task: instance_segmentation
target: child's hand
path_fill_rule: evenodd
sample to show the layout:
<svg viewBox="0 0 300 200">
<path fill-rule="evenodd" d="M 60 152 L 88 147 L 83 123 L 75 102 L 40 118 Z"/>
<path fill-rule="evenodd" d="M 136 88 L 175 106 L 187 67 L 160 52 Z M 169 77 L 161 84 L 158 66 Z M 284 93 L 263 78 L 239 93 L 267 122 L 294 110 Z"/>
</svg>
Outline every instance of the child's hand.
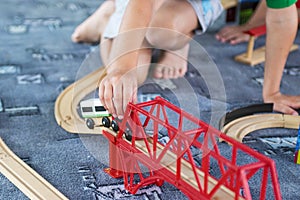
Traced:
<svg viewBox="0 0 300 200">
<path fill-rule="evenodd" d="M 300 107 L 300 96 L 292 96 L 284 95 L 278 92 L 279 93 L 273 94 L 275 95 L 270 95 L 264 98 L 264 101 L 267 103 L 272 103 L 274 104 L 273 109 L 275 111 L 281 112 L 287 114 L 294 115 L 298 115 L 298 112 L 294 109 L 299 109 Z"/>
<path fill-rule="evenodd" d="M 227 26 L 223 28 L 215 35 L 216 39 L 223 43 L 226 42 L 228 42 L 233 45 L 249 41 L 250 36 L 242 31 L 248 30 L 247 27 L 241 26 Z"/>
<path fill-rule="evenodd" d="M 110 73 L 108 73 L 106 77 L 104 77 L 99 86 L 99 97 L 102 103 L 107 110 L 115 117 L 122 119 L 127 105 L 130 102 L 136 102 L 137 96 L 137 77 L 136 70 L 134 69 L 127 72 L 114 71 Z"/>
</svg>

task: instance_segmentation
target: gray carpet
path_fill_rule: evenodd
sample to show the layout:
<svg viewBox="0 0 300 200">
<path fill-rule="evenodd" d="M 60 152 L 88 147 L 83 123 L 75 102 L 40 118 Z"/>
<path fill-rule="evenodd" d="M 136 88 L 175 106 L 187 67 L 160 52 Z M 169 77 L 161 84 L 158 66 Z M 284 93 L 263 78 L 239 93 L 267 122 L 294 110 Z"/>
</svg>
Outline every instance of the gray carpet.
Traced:
<svg viewBox="0 0 300 200">
<path fill-rule="evenodd" d="M 71 199 L 187 199 L 187 197 L 173 186 L 166 182 L 162 187 L 152 186 L 142 189 L 134 196 L 127 193 L 124 189 L 122 179 L 112 179 L 102 171 L 108 164 L 108 145 L 106 139 L 102 136 L 80 135 L 68 133 L 58 126 L 54 118 L 54 104 L 57 97 L 67 86 L 86 74 L 90 70 L 95 69 L 102 64 L 98 57 L 98 47 L 84 44 L 75 44 L 71 42 L 70 36 L 76 26 L 92 13 L 102 1 L 67 0 L 38 1 L 10 0 L 1 0 L 0 17 L 0 136 L 11 149 L 23 160 L 66 196 Z M 263 64 L 253 67 L 235 62 L 232 57 L 246 50 L 246 43 L 232 46 L 218 42 L 214 39 L 215 30 L 224 24 L 224 14 L 215 26 L 207 34 L 196 36 L 191 47 L 189 58 L 189 70 L 183 79 L 167 81 L 159 81 L 149 78 L 139 90 L 139 100 L 149 99 L 156 95 L 160 95 L 206 122 L 216 127 L 221 116 L 227 111 L 244 106 L 262 102 L 261 92 L 262 88 L 261 82 L 263 78 Z M 300 199 L 298 187 L 300 180 L 299 176 L 300 170 L 299 166 L 293 163 L 293 156 L 297 134 L 297 130 L 275 129 L 269 129 L 254 132 L 246 137 L 244 143 L 252 148 L 273 159 L 276 163 L 283 200 Z M 300 75 L 299 60 L 300 51 L 296 51 L 290 54 L 281 86 L 283 92 L 290 94 L 299 94 Z M 28 199 L 24 194 L 2 175 L 0 175 L 0 199 Z M 250 183 L 253 199 L 257 199 L 260 192 L 254 181 Z M 266 38 L 262 37 L 257 39 L 255 45 L 259 46 L 264 44 Z M 226 154 L 228 150 L 228 145 L 220 143 L 220 149 Z M 271 190 L 268 194 L 268 199 L 273 199 Z M 299 44 L 300 37 L 295 42 Z"/>
</svg>

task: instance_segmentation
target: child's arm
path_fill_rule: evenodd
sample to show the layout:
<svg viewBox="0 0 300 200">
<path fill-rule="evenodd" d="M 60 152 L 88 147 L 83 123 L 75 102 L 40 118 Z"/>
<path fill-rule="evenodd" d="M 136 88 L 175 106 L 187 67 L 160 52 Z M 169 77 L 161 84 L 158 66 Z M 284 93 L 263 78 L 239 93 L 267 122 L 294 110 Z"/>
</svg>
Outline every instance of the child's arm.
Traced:
<svg viewBox="0 0 300 200">
<path fill-rule="evenodd" d="M 266 2 L 265 0 L 261 0 L 257 6 L 254 13 L 253 14 L 249 20 L 245 24 L 241 25 L 230 26 L 226 26 L 219 31 L 216 35 L 216 39 L 222 42 L 228 42 L 231 44 L 237 44 L 241 42 L 248 41 L 249 39 L 249 35 L 245 33 L 244 32 L 256 27 L 261 26 L 265 24 L 266 10 L 267 9 Z"/>
<path fill-rule="evenodd" d="M 270 102 L 274 103 L 274 110 L 289 114 L 293 114 L 296 115 L 297 113 L 294 109 L 300 108 L 300 96 L 287 96 L 280 93 L 280 84 L 282 77 L 283 70 L 285 65 L 289 50 L 294 40 L 296 33 L 298 20 L 297 15 L 297 11 L 294 5 L 286 8 L 278 9 L 272 9 L 268 8 L 267 13 L 266 20 L 267 30 L 266 53 L 265 71 L 264 78 L 263 97 L 265 102 Z"/>
<path fill-rule="evenodd" d="M 107 67 L 107 75 L 100 84 L 99 89 L 99 97 L 104 106 L 115 116 L 122 117 L 125 108 L 129 101 L 134 101 L 136 97 L 136 93 L 138 85 L 137 79 L 138 75 L 136 70 L 138 59 L 139 51 L 145 38 L 146 30 L 150 22 L 153 10 L 153 0 L 130 0 L 130 1 L 126 9 L 120 29 L 120 34 L 114 39 L 111 51 L 111 55 L 109 59 L 109 63 Z"/>
</svg>

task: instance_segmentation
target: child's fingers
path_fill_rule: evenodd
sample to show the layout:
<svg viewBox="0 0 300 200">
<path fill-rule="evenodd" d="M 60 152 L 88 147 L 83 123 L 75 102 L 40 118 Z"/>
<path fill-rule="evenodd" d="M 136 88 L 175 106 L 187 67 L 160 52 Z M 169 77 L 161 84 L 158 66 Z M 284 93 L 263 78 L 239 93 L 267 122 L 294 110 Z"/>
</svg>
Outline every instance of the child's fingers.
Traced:
<svg viewBox="0 0 300 200">
<path fill-rule="evenodd" d="M 275 102 L 273 109 L 275 111 L 276 111 L 287 114 L 292 115 L 298 115 L 298 112 L 293 109 L 290 107 L 284 104 L 276 103 Z"/>
<path fill-rule="evenodd" d="M 124 96 L 123 91 L 123 86 L 120 82 L 120 84 L 114 86 L 113 90 L 114 94 L 113 103 L 115 109 L 115 113 L 118 118 L 121 119 L 123 118 L 123 94 Z"/>
<path fill-rule="evenodd" d="M 108 84 L 109 85 L 105 85 L 104 90 L 104 94 L 103 92 L 104 98 L 104 100 L 106 107 L 111 114 L 115 115 L 116 113 L 114 105 L 113 93 L 113 89 L 112 85 Z"/>
</svg>

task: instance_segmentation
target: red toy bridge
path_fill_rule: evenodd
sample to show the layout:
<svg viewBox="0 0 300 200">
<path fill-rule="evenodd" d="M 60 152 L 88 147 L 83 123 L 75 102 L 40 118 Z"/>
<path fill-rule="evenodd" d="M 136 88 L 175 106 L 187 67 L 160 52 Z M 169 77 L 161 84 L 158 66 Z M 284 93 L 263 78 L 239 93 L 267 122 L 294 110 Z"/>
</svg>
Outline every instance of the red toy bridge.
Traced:
<svg viewBox="0 0 300 200">
<path fill-rule="evenodd" d="M 129 192 L 135 194 L 139 188 L 151 184 L 162 185 L 164 181 L 171 183 L 185 194 L 191 199 L 215 199 L 219 200 L 238 199 L 252 199 L 250 182 L 254 183 L 255 187 L 260 189 L 259 194 L 255 199 L 264 199 L 268 196 L 273 195 L 272 199 L 281 200 L 281 195 L 274 161 L 269 158 L 264 156 L 244 145 L 221 133 L 217 130 L 163 99 L 159 97 L 154 100 L 147 102 L 136 104 L 128 104 L 123 121 L 119 124 L 120 128 L 117 134 L 110 130 L 104 130 L 103 133 L 110 141 L 110 168 L 106 169 L 107 173 L 114 177 L 119 177 L 123 176 L 125 187 Z M 223 145 L 228 148 L 227 155 L 222 155 L 217 145 Z M 218 139 L 222 139 L 232 145 L 217 143 Z M 163 133 L 166 140 L 164 143 L 159 138 Z M 252 159 L 250 164 L 245 161 L 245 156 Z M 260 178 L 258 182 L 253 182 L 253 177 Z M 132 135 L 131 140 L 126 139 L 128 134 Z"/>
</svg>

